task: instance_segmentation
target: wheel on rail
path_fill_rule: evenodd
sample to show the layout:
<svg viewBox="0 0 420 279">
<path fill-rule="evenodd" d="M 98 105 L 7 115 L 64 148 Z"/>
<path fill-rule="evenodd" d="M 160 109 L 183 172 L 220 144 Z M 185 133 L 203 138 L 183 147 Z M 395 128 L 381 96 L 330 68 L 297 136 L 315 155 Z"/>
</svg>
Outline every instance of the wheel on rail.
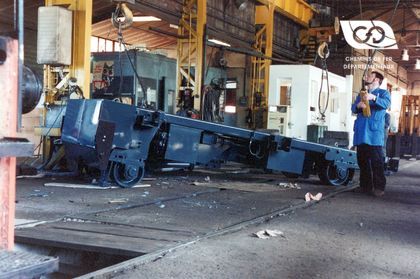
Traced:
<svg viewBox="0 0 420 279">
<path fill-rule="evenodd" d="M 318 175 L 322 183 L 324 184 L 336 186 L 347 185 L 354 175 L 354 169 L 345 168 L 341 167 L 335 166 L 333 162 L 324 162 L 318 166 Z"/>
<path fill-rule="evenodd" d="M 137 184 L 143 178 L 144 174 L 144 165 L 136 166 L 137 165 L 128 164 L 124 164 L 118 162 L 114 164 L 113 169 L 113 177 L 116 183 L 121 187 L 126 188 L 130 188 Z"/>
</svg>

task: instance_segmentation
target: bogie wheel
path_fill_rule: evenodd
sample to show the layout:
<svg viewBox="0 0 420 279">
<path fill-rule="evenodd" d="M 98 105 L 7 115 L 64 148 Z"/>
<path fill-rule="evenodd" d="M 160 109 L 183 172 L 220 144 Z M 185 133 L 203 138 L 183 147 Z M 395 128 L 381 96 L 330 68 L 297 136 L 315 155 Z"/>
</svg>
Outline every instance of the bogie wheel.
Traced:
<svg viewBox="0 0 420 279">
<path fill-rule="evenodd" d="M 326 162 L 318 166 L 318 175 L 322 183 L 324 184 L 336 186 L 346 185 L 348 184 L 350 180 L 352 180 L 354 173 L 354 169 L 344 168 L 343 168 L 336 166 L 331 162 Z"/>
<path fill-rule="evenodd" d="M 113 167 L 113 177 L 116 183 L 121 187 L 126 188 L 130 188 L 137 184 L 143 177 L 144 175 L 144 165 L 139 166 L 122 164 L 123 163 L 115 163 Z"/>
</svg>

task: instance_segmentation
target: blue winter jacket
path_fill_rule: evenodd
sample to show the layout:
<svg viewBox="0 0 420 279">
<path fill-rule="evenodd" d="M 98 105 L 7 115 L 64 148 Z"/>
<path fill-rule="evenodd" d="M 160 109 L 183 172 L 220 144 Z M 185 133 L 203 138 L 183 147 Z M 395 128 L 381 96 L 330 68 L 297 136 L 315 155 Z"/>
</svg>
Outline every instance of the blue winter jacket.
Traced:
<svg viewBox="0 0 420 279">
<path fill-rule="evenodd" d="M 356 97 L 355 101 L 352 105 L 352 112 L 357 115 L 354 125 L 354 132 L 353 145 L 356 146 L 362 144 L 366 144 L 374 146 L 384 146 L 384 136 L 385 116 L 386 110 L 390 105 L 390 93 L 386 90 L 378 88 L 369 93 L 376 95 L 376 101 L 369 101 L 371 113 L 371 117 L 364 117 L 361 109 L 357 108 L 357 104 L 361 101 L 360 95 Z"/>
</svg>

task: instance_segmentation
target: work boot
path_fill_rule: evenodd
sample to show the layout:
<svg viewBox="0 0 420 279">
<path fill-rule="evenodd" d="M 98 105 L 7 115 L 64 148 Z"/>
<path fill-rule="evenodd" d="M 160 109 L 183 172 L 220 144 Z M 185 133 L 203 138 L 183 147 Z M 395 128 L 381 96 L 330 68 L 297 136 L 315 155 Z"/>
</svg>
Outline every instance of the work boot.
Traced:
<svg viewBox="0 0 420 279">
<path fill-rule="evenodd" d="M 379 197 L 383 197 L 384 195 L 384 191 L 377 189 L 375 189 L 372 194 L 374 195 L 372 196 Z"/>
</svg>

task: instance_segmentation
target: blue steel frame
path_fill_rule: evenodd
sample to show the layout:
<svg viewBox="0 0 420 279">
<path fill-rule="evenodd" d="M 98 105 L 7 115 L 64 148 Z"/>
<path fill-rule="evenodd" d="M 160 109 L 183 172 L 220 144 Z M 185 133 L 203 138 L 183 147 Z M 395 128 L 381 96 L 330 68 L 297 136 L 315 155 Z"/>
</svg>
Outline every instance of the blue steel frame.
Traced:
<svg viewBox="0 0 420 279">
<path fill-rule="evenodd" d="M 145 163 L 152 167 L 156 162 L 162 163 L 166 162 L 217 167 L 227 161 L 234 161 L 244 163 L 269 170 L 280 171 L 305 176 L 319 172 L 321 168 L 329 167 L 329 172 L 333 167 L 338 173 L 353 173 L 357 167 L 356 152 L 349 150 L 305 141 L 259 131 L 250 130 L 197 120 L 145 109 L 106 100 L 69 100 L 67 111 L 64 121 L 62 135 L 62 140 L 65 145 L 67 157 L 92 166 L 98 165 L 95 138 L 99 121 L 106 121 L 115 123 L 115 130 L 109 160 L 109 169 L 114 163 L 125 164 L 133 169 L 143 168 Z M 340 180 L 337 185 L 346 184 L 352 175 L 348 179 Z"/>
</svg>

